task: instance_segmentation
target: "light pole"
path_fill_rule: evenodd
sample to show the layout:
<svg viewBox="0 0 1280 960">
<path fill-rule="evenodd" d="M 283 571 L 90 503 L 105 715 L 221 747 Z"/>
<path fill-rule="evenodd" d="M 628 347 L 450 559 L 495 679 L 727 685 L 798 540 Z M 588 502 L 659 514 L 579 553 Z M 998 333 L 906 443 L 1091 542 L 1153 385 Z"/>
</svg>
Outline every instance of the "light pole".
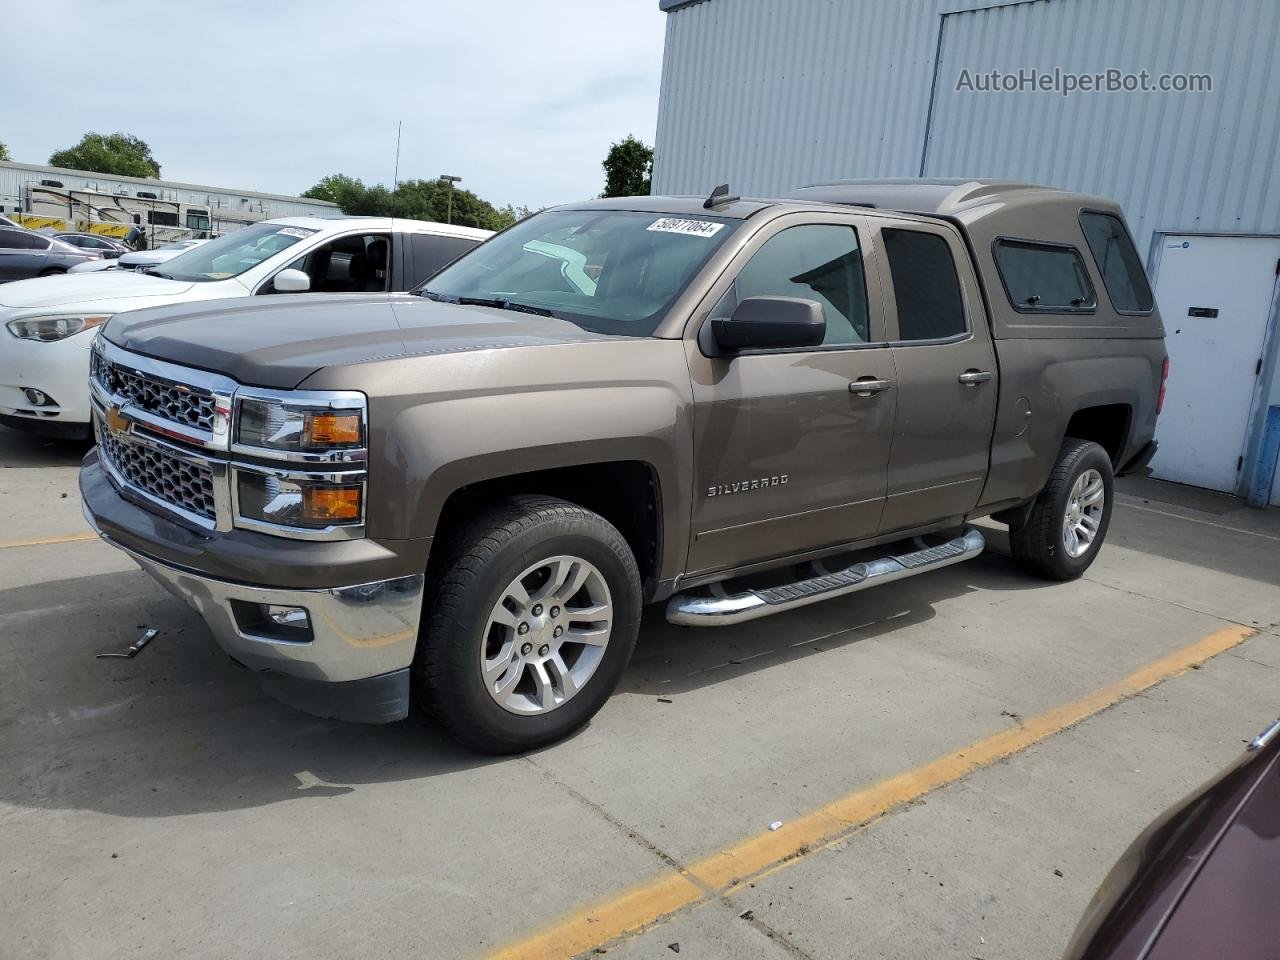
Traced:
<svg viewBox="0 0 1280 960">
<path fill-rule="evenodd" d="M 440 175 L 439 180 L 441 181 L 448 182 L 449 186 L 447 217 L 447 223 L 451 224 L 452 220 L 452 204 L 454 184 L 461 182 L 462 177 L 447 175 Z"/>
</svg>

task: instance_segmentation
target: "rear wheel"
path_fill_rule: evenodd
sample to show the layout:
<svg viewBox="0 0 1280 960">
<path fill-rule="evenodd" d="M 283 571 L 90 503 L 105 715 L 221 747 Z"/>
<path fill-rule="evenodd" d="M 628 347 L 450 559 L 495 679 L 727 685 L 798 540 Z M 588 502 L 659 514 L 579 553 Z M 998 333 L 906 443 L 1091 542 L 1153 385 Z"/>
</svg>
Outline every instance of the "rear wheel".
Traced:
<svg viewBox="0 0 1280 960">
<path fill-rule="evenodd" d="M 67 273 L 66 270 L 61 268 L 47 268 L 38 272 L 37 276 L 42 277 Z"/>
<path fill-rule="evenodd" d="M 619 532 L 600 516 L 561 500 L 540 496 L 518 496 L 494 506 L 453 538 L 434 578 L 433 596 L 425 611 L 413 676 L 419 701 L 459 742 L 490 753 L 516 753 L 556 741 L 587 723 L 610 696 L 628 662 L 638 634 L 641 603 L 639 573 L 630 548 Z"/>
<path fill-rule="evenodd" d="M 1010 545 L 1014 557 L 1030 572 L 1049 579 L 1066 580 L 1078 578 L 1088 569 L 1100 549 L 1109 526 L 1113 502 L 1113 475 L 1110 457 L 1102 447 L 1093 442 L 1068 438 L 1063 443 L 1049 480 L 1038 496 L 1026 520 L 1019 528 L 1010 528 Z"/>
</svg>

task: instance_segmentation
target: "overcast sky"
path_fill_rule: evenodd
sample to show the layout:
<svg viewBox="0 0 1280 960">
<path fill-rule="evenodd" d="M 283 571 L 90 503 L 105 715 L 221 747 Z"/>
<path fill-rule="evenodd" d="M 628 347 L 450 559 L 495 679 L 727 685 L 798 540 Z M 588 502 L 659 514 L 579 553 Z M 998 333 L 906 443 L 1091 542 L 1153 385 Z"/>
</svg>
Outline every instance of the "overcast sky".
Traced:
<svg viewBox="0 0 1280 960">
<path fill-rule="evenodd" d="M 598 194 L 603 186 L 602 160 L 609 144 L 631 133 L 653 144 L 666 19 L 655 0 L 370 0 L 359 2 L 324 0 L 116 0 L 112 2 L 43 0 L 4 5 L 5 50 L 0 60 L 0 136 L 15 161 L 46 163 L 51 152 L 72 145 L 87 131 L 131 133 L 149 143 L 166 179 L 283 193 L 297 193 L 334 171 L 389 185 L 394 174 L 397 121 L 403 120 L 400 179 L 452 174 L 488 201 L 537 207 Z"/>
</svg>

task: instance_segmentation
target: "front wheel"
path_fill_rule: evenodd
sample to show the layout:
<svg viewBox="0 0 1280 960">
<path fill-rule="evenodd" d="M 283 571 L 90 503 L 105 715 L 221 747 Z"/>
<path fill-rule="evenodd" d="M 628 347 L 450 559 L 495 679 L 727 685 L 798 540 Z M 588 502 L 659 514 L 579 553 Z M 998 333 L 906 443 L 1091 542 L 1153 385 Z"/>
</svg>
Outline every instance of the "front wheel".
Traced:
<svg viewBox="0 0 1280 960">
<path fill-rule="evenodd" d="M 610 696 L 629 660 L 638 634 L 641 605 L 640 576 L 631 550 L 620 532 L 600 516 L 564 501 L 544 496 L 517 496 L 493 506 L 452 539 L 437 570 L 430 606 L 425 610 L 414 671 L 418 699 L 457 741 L 489 753 L 515 753 L 556 741 L 587 723 Z"/>
<path fill-rule="evenodd" d="M 1010 545 L 1014 558 L 1033 574 L 1053 580 L 1068 580 L 1080 577 L 1093 562 L 1104 540 L 1109 525 L 1113 503 L 1113 471 L 1110 458 L 1104 449 L 1094 442 L 1068 438 L 1064 442 L 1048 482 L 1038 496 L 1025 522 L 1018 528 L 1010 530 Z"/>
</svg>

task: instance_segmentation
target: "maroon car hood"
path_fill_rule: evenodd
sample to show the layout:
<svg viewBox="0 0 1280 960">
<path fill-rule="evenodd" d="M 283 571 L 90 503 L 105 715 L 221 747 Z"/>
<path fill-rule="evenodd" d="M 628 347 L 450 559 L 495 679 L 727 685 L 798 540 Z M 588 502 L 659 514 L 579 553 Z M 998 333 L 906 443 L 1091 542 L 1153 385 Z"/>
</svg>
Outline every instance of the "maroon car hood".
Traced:
<svg viewBox="0 0 1280 960">
<path fill-rule="evenodd" d="M 1235 818 L 1228 826 L 1155 941 L 1148 960 L 1221 957 L 1233 960 L 1272 960 L 1280 956 L 1280 816 L 1280 770 L 1274 755 Z"/>
<path fill-rule="evenodd" d="M 1280 913 L 1274 909 L 1280 882 L 1280 737 L 1275 737 L 1263 749 L 1249 751 L 1223 773 L 1157 819 L 1130 847 L 1098 890 L 1077 929 L 1063 960 L 1200 960 L 1221 957 L 1236 960 L 1275 960 L 1280 939 Z"/>
</svg>

